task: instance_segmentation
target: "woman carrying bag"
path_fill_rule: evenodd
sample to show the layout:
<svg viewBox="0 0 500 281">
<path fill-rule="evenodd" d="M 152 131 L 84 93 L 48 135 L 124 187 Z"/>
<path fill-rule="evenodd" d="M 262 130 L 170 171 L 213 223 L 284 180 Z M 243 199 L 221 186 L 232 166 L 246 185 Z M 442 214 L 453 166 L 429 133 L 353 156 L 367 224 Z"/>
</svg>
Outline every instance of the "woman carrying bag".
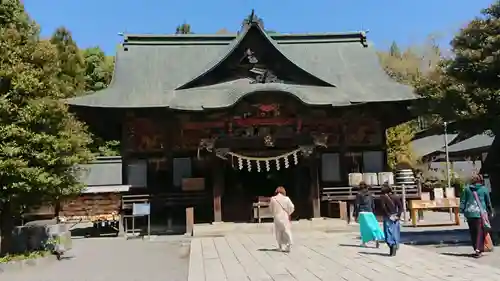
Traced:
<svg viewBox="0 0 500 281">
<path fill-rule="evenodd" d="M 375 247 L 379 249 L 379 241 L 384 241 L 385 237 L 383 231 L 382 231 L 374 213 L 375 206 L 374 201 L 373 194 L 369 191 L 369 187 L 363 180 L 359 185 L 359 189 L 355 202 L 354 215 L 360 227 L 361 243 L 361 247 L 366 247 L 366 243 L 371 241 L 375 241 Z"/>
<path fill-rule="evenodd" d="M 291 221 L 291 215 L 294 211 L 295 208 L 294 205 L 288 196 L 286 196 L 286 191 L 284 187 L 280 186 L 275 190 L 275 196 L 272 197 L 270 201 L 270 210 L 273 215 L 274 223 L 274 229 L 277 242 L 280 251 L 290 252 L 292 243 Z"/>
<path fill-rule="evenodd" d="M 398 249 L 399 249 L 400 237 L 400 219 L 403 209 L 403 205 L 402 198 L 394 194 L 390 186 L 386 181 L 383 185 L 381 190 L 382 194 L 380 198 L 382 204 L 383 216 L 383 228 L 385 239 L 385 241 L 389 247 L 390 251 L 389 256 L 395 256 Z"/>
<path fill-rule="evenodd" d="M 472 246 L 474 250 L 473 256 L 478 258 L 482 256 L 482 254 L 485 250 L 485 241 L 489 235 L 491 229 L 491 225 L 488 216 L 493 215 L 493 211 L 488 189 L 482 184 L 482 180 L 480 175 L 474 175 L 472 178 L 471 184 L 464 189 L 461 195 L 460 202 L 460 210 L 464 215 L 468 224 Z"/>
</svg>

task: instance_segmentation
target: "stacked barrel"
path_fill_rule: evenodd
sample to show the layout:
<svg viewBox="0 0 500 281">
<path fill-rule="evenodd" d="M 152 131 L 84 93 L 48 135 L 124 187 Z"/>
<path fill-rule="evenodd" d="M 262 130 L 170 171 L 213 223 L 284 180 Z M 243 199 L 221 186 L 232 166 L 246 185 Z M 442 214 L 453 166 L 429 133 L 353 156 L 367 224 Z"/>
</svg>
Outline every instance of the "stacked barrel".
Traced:
<svg viewBox="0 0 500 281">
<path fill-rule="evenodd" d="M 415 185 L 415 177 L 412 169 L 402 169 L 401 170 L 397 170 L 395 174 L 395 183 L 398 185 L 411 185 L 411 186 Z"/>
<path fill-rule="evenodd" d="M 391 172 L 381 172 L 379 173 L 350 173 L 349 176 L 349 185 L 352 186 L 358 186 L 361 181 L 364 181 L 367 185 L 372 186 L 376 186 L 381 185 L 387 182 L 387 183 L 391 185 L 395 183 L 394 178 L 394 174 Z"/>
</svg>

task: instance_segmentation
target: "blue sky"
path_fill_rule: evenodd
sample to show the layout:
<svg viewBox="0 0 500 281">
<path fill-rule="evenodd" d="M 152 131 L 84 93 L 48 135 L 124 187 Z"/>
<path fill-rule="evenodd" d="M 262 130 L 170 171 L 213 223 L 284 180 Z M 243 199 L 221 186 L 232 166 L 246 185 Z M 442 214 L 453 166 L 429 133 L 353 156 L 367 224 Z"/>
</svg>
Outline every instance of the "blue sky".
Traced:
<svg viewBox="0 0 500 281">
<path fill-rule="evenodd" d="M 194 33 L 214 33 L 223 27 L 231 31 L 238 30 L 244 17 L 250 13 L 251 9 L 255 9 L 257 15 L 264 19 L 266 28 L 284 33 L 323 32 L 336 32 L 369 30 L 368 38 L 380 48 L 385 48 L 394 40 L 404 46 L 423 43 L 430 34 L 439 35 L 441 44 L 446 45 L 457 30 L 494 1 L 490 0 L 421 0 L 417 1 L 403 0 L 311 0 L 307 1 L 291 0 L 216 0 L 212 1 L 190 0 L 178 1 L 162 0 L 24 0 L 27 11 L 42 27 L 42 35 L 49 36 L 58 26 L 64 26 L 71 30 L 80 47 L 99 46 L 109 54 L 113 54 L 116 46 L 122 41 L 117 34 L 121 32 L 130 33 L 173 33 L 177 25 L 185 22 L 190 24 Z"/>
</svg>

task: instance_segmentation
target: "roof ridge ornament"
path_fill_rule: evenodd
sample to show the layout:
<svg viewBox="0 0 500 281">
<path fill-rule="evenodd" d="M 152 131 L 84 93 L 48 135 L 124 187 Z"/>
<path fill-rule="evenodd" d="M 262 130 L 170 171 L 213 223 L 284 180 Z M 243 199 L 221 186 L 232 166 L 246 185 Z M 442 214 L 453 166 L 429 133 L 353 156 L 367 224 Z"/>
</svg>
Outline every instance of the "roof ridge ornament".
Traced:
<svg viewBox="0 0 500 281">
<path fill-rule="evenodd" d="M 253 9 L 252 8 L 251 13 L 249 16 L 248 21 L 250 24 L 255 23 L 257 23 L 255 14 L 255 10 Z"/>
<path fill-rule="evenodd" d="M 254 9 L 252 9 L 250 14 L 243 20 L 242 29 L 243 30 L 255 25 L 256 26 L 258 26 L 263 29 L 263 23 L 262 19 L 257 16 Z"/>
</svg>

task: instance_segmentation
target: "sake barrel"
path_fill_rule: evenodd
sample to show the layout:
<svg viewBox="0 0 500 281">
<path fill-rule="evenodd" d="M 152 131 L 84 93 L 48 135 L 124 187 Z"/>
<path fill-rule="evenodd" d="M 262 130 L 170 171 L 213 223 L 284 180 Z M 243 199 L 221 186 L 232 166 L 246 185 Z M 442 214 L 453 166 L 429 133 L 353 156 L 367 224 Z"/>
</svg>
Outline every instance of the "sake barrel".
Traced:
<svg viewBox="0 0 500 281">
<path fill-rule="evenodd" d="M 349 173 L 348 176 L 349 182 L 349 186 L 358 186 L 361 181 L 363 180 L 363 176 L 362 173 Z"/>
<path fill-rule="evenodd" d="M 378 181 L 377 174 L 375 173 L 363 173 L 363 180 L 367 185 L 374 186 L 378 185 Z"/>
<path fill-rule="evenodd" d="M 378 179 L 379 185 L 383 185 L 386 182 L 391 185 L 395 184 L 394 183 L 394 174 L 391 172 L 381 172 L 379 173 L 378 174 Z"/>
<path fill-rule="evenodd" d="M 415 178 L 412 170 L 410 169 L 402 169 L 395 172 L 395 183 L 399 185 L 403 184 L 408 185 L 414 185 L 415 183 Z"/>
</svg>

